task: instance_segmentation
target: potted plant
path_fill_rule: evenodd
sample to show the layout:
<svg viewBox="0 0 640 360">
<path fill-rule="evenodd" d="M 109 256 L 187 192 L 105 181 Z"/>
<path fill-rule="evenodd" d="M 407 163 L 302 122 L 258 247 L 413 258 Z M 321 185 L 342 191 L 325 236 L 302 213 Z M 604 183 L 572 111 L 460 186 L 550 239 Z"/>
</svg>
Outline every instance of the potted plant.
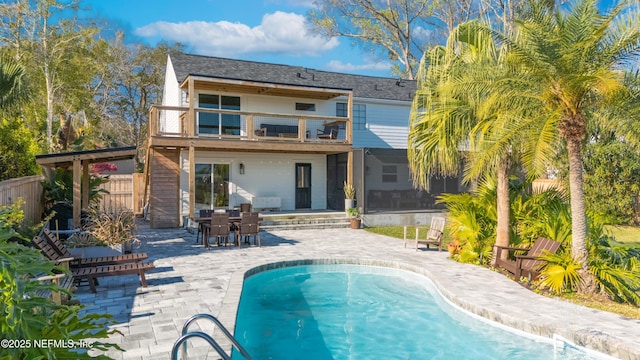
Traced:
<svg viewBox="0 0 640 360">
<path fill-rule="evenodd" d="M 347 210 L 355 207 L 355 190 L 354 186 L 346 181 L 345 180 L 343 188 L 345 196 L 345 210 Z"/>
<path fill-rule="evenodd" d="M 105 244 L 122 253 L 132 253 L 132 248 L 134 243 L 138 242 L 134 235 L 136 225 L 132 211 L 125 211 L 110 213 L 104 213 L 97 211 L 93 211 L 90 217 L 88 232 L 91 236 L 100 242 Z"/>
<path fill-rule="evenodd" d="M 460 246 L 459 242 L 457 240 L 453 240 L 452 242 L 447 243 L 447 249 L 450 254 L 450 255 L 454 255 L 459 252 Z"/>
<path fill-rule="evenodd" d="M 360 213 L 358 209 L 354 207 L 352 207 L 347 209 L 347 213 L 350 219 L 350 228 L 353 229 L 360 229 L 361 227 L 361 220 Z"/>
</svg>

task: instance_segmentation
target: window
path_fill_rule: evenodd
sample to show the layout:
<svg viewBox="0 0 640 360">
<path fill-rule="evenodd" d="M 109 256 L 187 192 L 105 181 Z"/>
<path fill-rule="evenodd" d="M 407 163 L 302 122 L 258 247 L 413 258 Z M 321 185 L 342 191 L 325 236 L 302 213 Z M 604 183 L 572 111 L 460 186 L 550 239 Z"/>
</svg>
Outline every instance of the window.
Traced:
<svg viewBox="0 0 640 360">
<path fill-rule="evenodd" d="M 382 168 L 382 182 L 385 183 L 397 182 L 397 166 L 395 165 L 383 165 Z"/>
<path fill-rule="evenodd" d="M 361 130 L 365 129 L 366 123 L 366 105 L 362 104 L 354 104 L 353 107 L 353 127 L 351 127 L 355 130 Z"/>
<path fill-rule="evenodd" d="M 366 104 L 353 104 L 353 130 L 360 130 L 365 129 L 366 125 Z M 348 117 L 348 112 L 347 103 L 336 103 L 336 117 Z"/>
<path fill-rule="evenodd" d="M 198 113 L 198 134 L 215 134 L 240 135 L 240 115 L 230 114 L 206 113 Z M 198 99 L 198 106 L 201 108 L 211 109 L 240 110 L 240 97 L 234 96 L 228 96 L 212 94 L 199 94 Z"/>
<path fill-rule="evenodd" d="M 304 111 L 315 111 L 315 104 L 307 103 L 296 103 L 295 105 L 295 109 L 297 110 Z"/>
</svg>

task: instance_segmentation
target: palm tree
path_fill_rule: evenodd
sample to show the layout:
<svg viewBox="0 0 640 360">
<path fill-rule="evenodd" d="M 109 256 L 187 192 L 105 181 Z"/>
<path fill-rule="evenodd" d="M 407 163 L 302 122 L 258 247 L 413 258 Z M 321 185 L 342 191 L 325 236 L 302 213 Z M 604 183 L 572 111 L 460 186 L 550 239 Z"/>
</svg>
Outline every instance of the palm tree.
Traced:
<svg viewBox="0 0 640 360">
<path fill-rule="evenodd" d="M 599 12 L 595 0 L 580 0 L 571 5 L 566 13 L 559 8 L 553 9 L 540 5 L 533 4 L 530 13 L 518 22 L 517 31 L 514 36 L 507 38 L 493 33 L 510 47 L 509 61 L 517 70 L 517 76 L 495 83 L 492 92 L 497 95 L 493 100 L 500 102 L 508 101 L 515 113 L 528 115 L 517 124 L 519 129 L 512 128 L 506 131 L 522 132 L 525 127 L 530 134 L 550 134 L 550 130 L 566 142 L 569 160 L 569 180 L 572 223 L 572 257 L 580 266 L 580 274 L 583 281 L 580 288 L 582 293 L 593 293 L 596 289 L 595 279 L 589 271 L 588 253 L 586 244 L 587 228 L 583 187 L 582 167 L 583 163 L 581 150 L 586 137 L 588 123 L 596 123 L 628 141 L 638 141 L 638 131 L 629 131 L 640 118 L 639 96 L 637 88 L 633 88 L 628 84 L 638 84 L 638 72 L 630 72 L 629 67 L 636 66 L 640 52 L 640 26 L 638 10 L 632 8 L 632 1 L 623 1 L 603 14 Z M 533 136 L 537 144 L 543 136 Z M 534 157 L 530 151 L 529 160 Z M 551 156 L 547 148 L 547 157 Z"/>
<path fill-rule="evenodd" d="M 508 246 L 510 241 L 510 215 L 508 179 L 512 142 L 487 142 L 491 122 L 502 114 L 498 111 L 479 111 L 480 105 L 488 95 L 487 87 L 502 75 L 499 70 L 504 61 L 505 50 L 496 45 L 490 33 L 479 31 L 483 26 L 476 22 L 468 22 L 457 27 L 449 38 L 446 46 L 433 48 L 422 60 L 418 74 L 418 88 L 412 107 L 408 151 L 409 163 L 416 185 L 428 189 L 429 178 L 433 175 L 458 175 L 463 153 L 471 157 L 466 163 L 466 181 L 493 174 L 497 176 L 497 210 L 496 245 Z M 483 157 L 475 157 L 480 152 Z"/>
<path fill-rule="evenodd" d="M 0 110 L 6 110 L 17 104 L 26 94 L 26 88 L 25 83 L 26 77 L 24 69 L 21 65 L 11 58 L 7 56 L 2 56 L 0 59 Z"/>
</svg>

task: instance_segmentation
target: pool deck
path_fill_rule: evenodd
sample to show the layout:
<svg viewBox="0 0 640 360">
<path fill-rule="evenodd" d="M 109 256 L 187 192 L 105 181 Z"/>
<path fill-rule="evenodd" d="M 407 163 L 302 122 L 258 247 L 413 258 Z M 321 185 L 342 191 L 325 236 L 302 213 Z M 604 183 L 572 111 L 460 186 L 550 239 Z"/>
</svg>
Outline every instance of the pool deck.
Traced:
<svg viewBox="0 0 640 360">
<path fill-rule="evenodd" d="M 96 294 L 90 292 L 88 286 L 81 286 L 76 292 L 76 299 L 86 306 L 85 311 L 112 314 L 116 323 L 114 327 L 124 335 L 113 335 L 109 341 L 120 345 L 127 352 L 110 352 L 106 354 L 117 359 L 169 359 L 173 344 L 179 338 L 183 324 L 191 316 L 200 313 L 212 314 L 233 332 L 236 311 L 245 272 L 261 265 L 291 261 L 314 260 L 318 262 L 339 262 L 380 265 L 402 268 L 428 276 L 450 301 L 469 311 L 515 328 L 548 337 L 557 334 L 570 341 L 622 359 L 640 359 L 640 321 L 572 304 L 533 293 L 498 273 L 488 269 L 449 260 L 447 251 L 425 250 L 416 251 L 410 246 L 405 249 L 401 240 L 369 233 L 363 230 L 337 229 L 315 230 L 287 230 L 262 233 L 262 247 L 212 247 L 208 250 L 195 243 L 195 234 L 185 229 L 150 229 L 147 222 L 139 222 L 137 236 L 141 241 L 141 247 L 135 251 L 147 252 L 157 268 L 147 274 L 148 288 L 142 288 L 136 275 L 102 278 Z M 217 358 L 203 340 L 189 340 L 189 355 L 193 358 L 202 358 L 209 351 L 209 358 Z M 211 334 L 214 326 L 202 320 L 190 328 Z M 215 331 L 214 338 L 227 346 L 220 333 Z"/>
</svg>

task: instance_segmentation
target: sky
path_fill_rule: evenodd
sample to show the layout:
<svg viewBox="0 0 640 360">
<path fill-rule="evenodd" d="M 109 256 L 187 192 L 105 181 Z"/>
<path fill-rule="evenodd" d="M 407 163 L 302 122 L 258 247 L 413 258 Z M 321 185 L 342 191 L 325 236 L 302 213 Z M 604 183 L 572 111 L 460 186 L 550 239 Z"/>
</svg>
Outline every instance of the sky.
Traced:
<svg viewBox="0 0 640 360">
<path fill-rule="evenodd" d="M 186 52 L 194 54 L 299 66 L 320 70 L 375 76 L 392 77 L 391 64 L 387 59 L 376 58 L 368 51 L 353 45 L 349 38 L 324 38 L 312 32 L 304 16 L 313 6 L 313 0 L 84 0 L 82 4 L 89 6 L 87 16 L 96 16 L 107 20 L 125 31 L 126 37 L 132 41 L 155 45 L 158 41 L 179 42 L 186 46 Z M 608 8 L 614 0 L 599 0 L 600 9 Z"/>
<path fill-rule="evenodd" d="M 307 67 L 319 70 L 388 77 L 392 76 L 390 61 L 383 59 L 377 59 L 367 51 L 352 45 L 348 38 L 324 38 L 312 32 L 304 16 L 312 7 L 312 0 L 106 0 L 84 0 L 84 4 L 90 7 L 89 14 L 103 18 L 123 29 L 128 39 L 153 45 L 159 41 L 178 42 L 186 45 L 188 53 Z"/>
</svg>

